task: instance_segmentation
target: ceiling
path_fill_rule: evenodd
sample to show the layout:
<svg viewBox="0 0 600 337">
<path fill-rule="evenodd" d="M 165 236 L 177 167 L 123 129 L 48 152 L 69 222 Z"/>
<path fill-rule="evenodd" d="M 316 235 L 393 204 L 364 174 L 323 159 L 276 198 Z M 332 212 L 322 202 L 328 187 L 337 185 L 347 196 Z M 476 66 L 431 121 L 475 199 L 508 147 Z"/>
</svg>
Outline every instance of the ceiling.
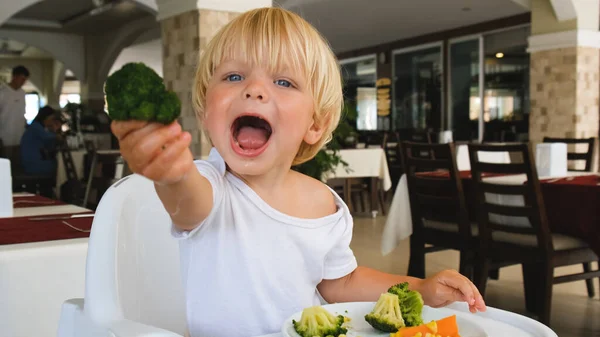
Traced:
<svg viewBox="0 0 600 337">
<path fill-rule="evenodd" d="M 432 33 L 516 15 L 528 12 L 528 10 L 511 0 L 367 0 L 280 0 L 275 2 L 300 14 L 315 26 L 330 42 L 336 53 Z"/>
<path fill-rule="evenodd" d="M 133 1 L 119 0 L 44 0 L 25 9 L 13 16 L 6 26 L 25 26 L 42 28 L 47 30 L 78 34 L 96 34 L 116 29 L 134 20 L 155 16 L 142 6 Z M 95 2 L 105 3 L 98 7 Z"/>
<path fill-rule="evenodd" d="M 0 58 L 4 59 L 7 58 L 14 58 L 37 59 L 53 59 L 52 55 L 38 48 L 26 44 L 18 41 L 7 39 L 0 38 Z"/>
<path fill-rule="evenodd" d="M 336 53 L 451 29 L 524 13 L 529 10 L 517 4 L 515 0 L 331 0 L 273 0 L 274 4 L 297 12 L 314 25 L 328 39 Z M 40 29 L 79 34 L 95 34 L 114 29 L 134 20 L 152 16 L 147 7 L 131 0 L 44 0 L 18 13 L 5 25 L 20 28 L 33 21 Z M 94 2 L 114 3 L 101 13 L 91 14 L 95 7 Z M 156 29 L 152 30 L 152 36 L 143 41 L 160 38 L 157 21 Z"/>
</svg>

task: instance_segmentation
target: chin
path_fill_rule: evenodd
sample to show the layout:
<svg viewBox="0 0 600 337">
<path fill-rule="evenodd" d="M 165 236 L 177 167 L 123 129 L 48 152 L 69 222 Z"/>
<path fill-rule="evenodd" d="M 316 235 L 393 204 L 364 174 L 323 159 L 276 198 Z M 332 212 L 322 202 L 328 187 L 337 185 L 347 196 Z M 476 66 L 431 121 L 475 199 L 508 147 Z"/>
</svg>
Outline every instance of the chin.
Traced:
<svg viewBox="0 0 600 337">
<path fill-rule="evenodd" d="M 258 176 L 263 175 L 269 172 L 273 167 L 273 160 L 269 160 L 266 154 L 253 158 L 241 158 L 236 153 L 230 152 L 224 159 L 228 166 L 229 170 L 239 175 L 248 176 Z"/>
</svg>

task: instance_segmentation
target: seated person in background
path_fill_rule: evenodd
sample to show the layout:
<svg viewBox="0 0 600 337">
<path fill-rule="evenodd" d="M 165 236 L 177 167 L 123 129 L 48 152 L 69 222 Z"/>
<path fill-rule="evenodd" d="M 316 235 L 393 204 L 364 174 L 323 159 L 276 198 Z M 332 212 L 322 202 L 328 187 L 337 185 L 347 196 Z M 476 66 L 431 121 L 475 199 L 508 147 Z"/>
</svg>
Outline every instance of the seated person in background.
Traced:
<svg viewBox="0 0 600 337">
<path fill-rule="evenodd" d="M 38 114 L 26 130 L 21 139 L 20 149 L 21 151 L 21 161 L 23 169 L 26 174 L 50 176 L 55 176 L 57 164 L 55 155 L 57 147 L 57 134 L 60 130 L 61 124 L 54 109 L 47 105 L 39 110 Z"/>
</svg>

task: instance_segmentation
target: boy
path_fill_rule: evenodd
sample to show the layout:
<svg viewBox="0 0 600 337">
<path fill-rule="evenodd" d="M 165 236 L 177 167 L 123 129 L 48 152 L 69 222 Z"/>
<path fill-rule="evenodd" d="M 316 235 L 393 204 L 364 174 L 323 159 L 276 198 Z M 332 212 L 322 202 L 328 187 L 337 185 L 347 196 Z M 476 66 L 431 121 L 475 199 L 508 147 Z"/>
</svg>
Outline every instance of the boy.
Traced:
<svg viewBox="0 0 600 337">
<path fill-rule="evenodd" d="M 422 294 L 426 305 L 443 306 L 455 301 L 467 301 L 472 312 L 486 309 L 483 300 L 473 284 L 457 272 L 445 271 L 425 280 L 386 274 L 359 266 L 349 246 L 352 236 L 352 218 L 342 200 L 324 184 L 291 170 L 291 166 L 310 160 L 329 139 L 339 120 L 342 106 L 341 78 L 338 64 L 328 45 L 315 29 L 297 15 L 279 8 L 263 8 L 241 14 L 217 33 L 199 60 L 193 94 L 194 104 L 200 120 L 214 147 L 208 160 L 193 162 L 189 147 L 191 136 L 176 123 L 166 126 L 133 121 L 113 123 L 112 128 L 120 143 L 122 153 L 132 170 L 154 181 L 158 195 L 173 220 L 173 234 L 181 239 L 182 274 L 186 296 L 188 325 L 191 336 L 255 336 L 279 331 L 284 320 L 293 313 L 320 303 L 319 295 L 327 302 L 374 301 L 393 284 L 406 281 Z"/>
</svg>

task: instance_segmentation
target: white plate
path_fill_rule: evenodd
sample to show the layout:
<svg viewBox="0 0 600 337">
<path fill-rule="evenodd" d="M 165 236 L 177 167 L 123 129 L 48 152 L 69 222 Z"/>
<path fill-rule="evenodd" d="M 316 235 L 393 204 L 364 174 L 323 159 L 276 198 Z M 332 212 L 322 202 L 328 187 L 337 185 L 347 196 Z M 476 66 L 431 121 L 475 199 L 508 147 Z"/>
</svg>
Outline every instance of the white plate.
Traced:
<svg viewBox="0 0 600 337">
<path fill-rule="evenodd" d="M 351 303 L 342 303 L 322 306 L 334 315 L 344 315 L 351 319 L 348 330 L 347 337 L 389 337 L 390 333 L 385 333 L 378 331 L 373 328 L 365 321 L 364 316 L 373 310 L 376 302 L 355 302 Z M 463 337 L 486 337 L 488 336 L 482 327 L 477 324 L 474 319 L 470 318 L 467 314 L 444 308 L 436 309 L 425 306 L 423 310 L 422 316 L 425 323 L 453 315 L 457 315 L 457 323 L 459 327 L 459 334 Z M 299 337 L 293 326 L 292 320 L 298 321 L 301 317 L 302 312 L 298 312 L 286 320 L 282 328 L 282 333 L 284 337 Z"/>
</svg>

